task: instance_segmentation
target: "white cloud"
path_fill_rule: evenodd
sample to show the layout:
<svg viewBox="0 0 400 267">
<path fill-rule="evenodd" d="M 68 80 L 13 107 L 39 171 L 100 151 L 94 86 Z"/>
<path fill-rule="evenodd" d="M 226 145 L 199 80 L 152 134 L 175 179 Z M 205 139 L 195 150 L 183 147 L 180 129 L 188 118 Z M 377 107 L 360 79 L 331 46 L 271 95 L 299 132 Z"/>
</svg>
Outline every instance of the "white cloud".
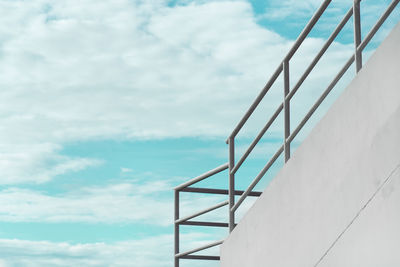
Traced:
<svg viewBox="0 0 400 267">
<path fill-rule="evenodd" d="M 173 266 L 173 234 L 163 234 L 139 239 L 107 243 L 84 243 L 73 244 L 65 242 L 33 241 L 14 239 L 0 239 L 0 266 L 4 267 L 23 266 L 112 266 L 165 267 Z M 214 241 L 216 237 L 211 234 L 199 233 L 186 233 L 181 235 L 181 245 L 188 249 L 192 249 Z M 204 261 L 195 261 L 181 260 L 181 267 L 199 267 L 204 266 Z M 211 255 L 217 255 L 218 251 L 218 247 L 202 252 Z M 219 266 L 219 262 L 209 262 L 206 266 Z"/>
<path fill-rule="evenodd" d="M 86 140 L 96 138 L 153 138 L 195 136 L 227 136 L 229 132 L 280 61 L 292 42 L 275 33 L 257 25 L 249 3 L 242 1 L 218 1 L 190 3 L 169 8 L 164 1 L 130 1 L 126 0 L 110 1 L 55 1 L 37 0 L 28 2 L 22 1 L 1 2 L 0 8 L 6 16 L 0 18 L 1 52 L 0 70 L 3 74 L 0 80 L 2 105 L 0 109 L 0 144 L 12 144 L 2 158 L 23 154 L 38 147 L 59 146 L 66 142 Z M 12 183 L 29 180 L 29 178 L 15 178 L 15 171 L 18 177 L 33 175 L 23 167 L 3 164 L 1 183 Z M 36 150 L 38 154 L 26 154 L 23 164 L 43 165 L 42 148 Z M 35 180 L 46 181 L 62 170 L 55 170 L 53 174 L 37 172 Z M 310 58 L 312 48 L 321 43 L 316 38 L 302 58 Z M 281 97 L 279 93 L 269 97 Z"/>
<path fill-rule="evenodd" d="M 170 224 L 173 216 L 171 198 L 161 194 L 166 193 L 172 197 L 171 188 L 168 184 L 159 181 L 139 185 L 131 183 L 124 183 L 111 185 L 103 187 L 89 187 L 83 188 L 58 195 L 52 195 L 39 191 L 17 188 L 3 189 L 0 193 L 0 220 L 11 222 L 62 222 L 111 223 L 132 223 L 139 222 L 165 226 Z"/>
<path fill-rule="evenodd" d="M 131 1 L 125 0 L 109 1 L 79 0 L 65 1 L 36 0 L 32 1 L 3 1 L 0 5 L 0 12 L 5 15 L 0 18 L 0 73 L 0 98 L 2 102 L 0 109 L 0 146 L 8 148 L 0 151 L 2 160 L 8 161 L 0 166 L 1 183 L 14 183 L 27 181 L 45 181 L 69 169 L 83 168 L 94 164 L 95 159 L 67 159 L 81 162 L 69 163 L 70 167 L 61 166 L 49 173 L 44 173 L 38 166 L 44 166 L 44 158 L 55 157 L 61 158 L 59 147 L 68 142 L 102 139 L 125 139 L 179 137 L 188 136 L 211 136 L 226 137 L 279 63 L 293 41 L 258 25 L 249 3 L 244 1 L 195 1 L 169 8 L 165 1 Z M 345 60 L 346 53 L 353 50 L 352 46 L 337 44 L 326 57 L 330 60 L 318 67 L 318 72 L 310 77 L 308 91 L 300 99 L 308 100 L 317 94 L 318 85 L 333 75 L 329 72 Z M 307 40 L 292 65 L 293 80 L 301 74 L 305 65 L 322 45 L 322 39 L 312 38 Z M 249 123 L 248 131 L 252 133 L 265 122 L 266 114 L 275 108 L 270 101 L 283 98 L 281 90 L 276 90 L 267 96 L 266 107 L 260 109 L 262 116 Z M 21 163 L 9 163 L 9 158 L 23 156 Z M 313 9 L 317 0 L 301 4 L 308 9 Z M 290 1 L 288 7 L 298 7 L 298 1 Z M 306 110 L 305 104 L 297 104 L 297 110 Z M 281 85 L 280 78 L 276 86 Z"/>
<path fill-rule="evenodd" d="M 75 157 L 75 158 L 59 155 L 62 146 L 50 143 L 40 143 L 38 144 L 0 144 L 0 184 L 34 183 L 42 183 L 50 180 L 54 177 L 69 172 L 79 171 L 88 167 L 97 166 L 103 162 L 96 159 Z"/>
<path fill-rule="evenodd" d="M 64 141 L 97 137 L 108 138 L 117 136 L 141 138 L 152 137 L 204 135 L 225 135 L 236 117 L 230 114 L 241 114 L 236 105 L 248 104 L 237 101 L 245 94 L 247 100 L 254 96 L 243 88 L 252 88 L 256 93 L 264 81 L 265 74 L 274 67 L 264 62 L 278 62 L 287 42 L 278 35 L 255 24 L 249 5 L 243 2 L 223 2 L 181 6 L 174 8 L 161 7 L 149 12 L 144 6 L 127 1 L 106 2 L 99 6 L 96 1 L 51 3 L 52 8 L 47 14 L 39 13 L 27 17 L 30 23 L 21 29 L 21 33 L 5 40 L 3 44 L 4 60 L 0 67 L 9 74 L 0 83 L 6 88 L 10 88 L 4 96 L 9 104 L 4 109 L 8 118 L 13 117 L 4 127 L 13 132 L 19 130 L 32 138 Z M 88 14 L 80 10 L 91 10 Z M 46 22 L 47 17 L 55 18 Z M 210 120 L 213 115 L 216 119 Z"/>
<path fill-rule="evenodd" d="M 121 167 L 121 172 L 124 173 L 129 173 L 133 172 L 133 170 L 129 168 L 127 168 Z"/>
<path fill-rule="evenodd" d="M 54 223 L 61 222 L 84 223 L 143 223 L 161 226 L 169 226 L 173 220 L 173 185 L 171 181 L 154 180 L 156 181 L 142 182 L 138 183 L 130 181 L 103 186 L 89 186 L 54 195 L 43 191 L 20 188 L 8 188 L 0 191 L 0 221 L 11 222 L 39 222 Z M 180 204 L 181 210 L 181 217 L 194 213 L 214 205 L 226 199 L 226 196 L 208 196 L 186 193 L 182 195 Z M 211 214 L 210 219 L 225 220 L 228 212 L 222 209 L 217 213 Z"/>
<path fill-rule="evenodd" d="M 173 265 L 173 236 L 169 234 L 142 239 L 111 243 L 97 243 L 75 244 L 44 241 L 32 241 L 12 239 L 0 239 L 0 266 L 10 267 L 15 266 L 129 266 L 152 267 L 164 267 Z M 206 240 L 210 236 L 203 234 L 190 234 L 183 237 L 189 239 Z M 202 266 L 203 262 L 191 261 L 188 265 L 182 264 L 182 266 Z"/>
<path fill-rule="evenodd" d="M 242 1 L 195 1 L 169 8 L 165 1 L 113 0 L 102 1 L 88 0 L 44 0 L 22 1 L 0 1 L 0 101 L 0 184 L 43 183 L 61 174 L 102 164 L 101 160 L 89 158 L 75 158 L 61 155 L 64 143 L 97 139 L 127 139 L 206 136 L 226 137 L 277 66 L 293 41 L 258 25 L 249 3 Z M 89 187 L 57 195 L 14 187 L 0 191 L 0 220 L 10 222 L 71 222 L 102 223 L 137 222 L 167 226 L 172 222 L 172 187 L 167 180 L 141 184 L 129 182 L 101 187 Z M 0 265 L 11 266 L 132 266 L 132 261 L 138 266 L 170 266 L 172 237 L 168 235 L 145 240 L 129 241 L 112 244 L 75 244 L 0 239 Z M 305 104 L 321 88 L 317 88 L 346 57 L 345 53 L 353 51 L 353 47 L 336 43 L 320 68 L 310 79 L 307 90 L 294 107 L 305 111 Z M 291 73 L 298 77 L 323 42 L 320 38 L 307 39 L 291 66 Z M 260 117 L 250 122 L 250 134 L 263 123 L 274 108 L 268 101 L 282 100 L 281 77 L 277 89 L 269 93 L 266 105 L 261 108 Z M 189 214 L 220 201 L 217 197 L 195 199 L 191 197 L 182 197 L 182 214 Z M 315 7 L 316 0 L 301 4 L 307 12 Z M 226 212 L 222 210 L 212 218 L 226 220 Z M 187 247 L 204 241 L 189 235 L 186 240 L 196 240 Z M 249 201 L 243 204 L 243 210 L 252 205 Z M 121 172 L 127 174 L 131 171 L 121 167 Z M 298 5 L 300 1 L 289 2 Z"/>
<path fill-rule="evenodd" d="M 261 28 L 254 23 L 249 5 L 243 2 L 227 2 L 194 4 L 169 8 L 161 1 L 104 1 L 100 4 L 96 1 L 54 1 L 37 0 L 28 3 L 24 1 L 1 2 L 0 8 L 5 16 L 0 17 L 1 53 L 0 70 L 3 74 L 0 80 L 0 98 L 2 102 L 0 109 L 1 183 L 36 182 L 47 181 L 58 174 L 75 167 L 60 165 L 52 171 L 44 171 L 46 159 L 63 157 L 58 153 L 63 143 L 98 138 L 149 138 L 214 135 L 226 135 L 229 128 L 243 109 L 252 95 L 242 88 L 253 88 L 255 93 L 263 82 L 265 73 L 269 68 L 262 63 L 278 61 L 270 51 L 283 51 L 285 40 L 276 34 Z M 78 160 L 85 166 L 91 165 L 83 159 L 67 159 L 70 166 Z"/>
</svg>

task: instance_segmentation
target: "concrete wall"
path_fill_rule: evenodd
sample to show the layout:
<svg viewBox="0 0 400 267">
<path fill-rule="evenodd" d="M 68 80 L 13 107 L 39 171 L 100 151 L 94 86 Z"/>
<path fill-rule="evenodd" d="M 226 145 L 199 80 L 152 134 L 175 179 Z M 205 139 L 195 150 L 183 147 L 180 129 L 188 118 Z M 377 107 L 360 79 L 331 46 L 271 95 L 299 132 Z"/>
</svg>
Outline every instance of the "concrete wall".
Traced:
<svg viewBox="0 0 400 267">
<path fill-rule="evenodd" d="M 314 266 L 347 267 L 369 266 L 384 267 L 400 266 L 400 25 L 397 25 L 390 35 L 382 44 L 361 71 L 303 143 L 226 240 L 221 247 L 221 267 L 261 267 L 265 266 L 278 267 L 310 267 Z"/>
</svg>

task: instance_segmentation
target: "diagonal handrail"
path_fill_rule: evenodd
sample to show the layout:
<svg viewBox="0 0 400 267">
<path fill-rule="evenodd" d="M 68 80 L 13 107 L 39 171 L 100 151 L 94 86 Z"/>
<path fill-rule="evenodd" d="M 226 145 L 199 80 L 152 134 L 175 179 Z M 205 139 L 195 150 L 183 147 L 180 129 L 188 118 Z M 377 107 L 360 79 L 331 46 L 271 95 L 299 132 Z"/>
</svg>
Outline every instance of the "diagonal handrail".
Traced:
<svg viewBox="0 0 400 267">
<path fill-rule="evenodd" d="M 228 138 L 227 137 L 226 143 L 228 143 L 229 138 L 233 138 L 237 135 L 259 104 L 274 83 L 282 71 L 284 69 L 280 63 L 278 67 L 270 79 L 253 102 L 250 107 L 234 129 Z M 331 2 L 333 0 L 324 0 L 320 7 L 315 13 L 303 30 L 288 53 L 283 61 L 290 60 L 295 53 L 318 21 L 319 19 Z"/>
<path fill-rule="evenodd" d="M 219 260 L 220 256 L 199 255 L 192 254 L 222 244 L 223 240 L 213 242 L 185 252 L 179 252 L 179 226 L 191 226 L 228 227 L 231 232 L 236 225 L 235 220 L 235 213 L 240 206 L 248 196 L 260 196 L 261 192 L 252 191 L 255 187 L 281 155 L 284 154 L 285 162 L 290 159 L 290 147 L 291 143 L 321 104 L 355 61 L 357 73 L 362 67 L 362 52 L 398 4 L 400 0 L 393 0 L 362 41 L 361 36 L 360 0 L 355 0 L 347 12 L 328 38 L 302 75 L 290 90 L 290 61 L 301 45 L 332 1 L 324 0 L 297 39 L 294 44 L 251 105 L 229 136 L 226 142 L 229 146 L 229 162 L 224 164 L 180 185 L 175 188 L 175 232 L 175 251 L 174 255 L 175 267 L 179 267 L 179 259 L 200 260 Z M 354 38 L 354 52 L 339 71 L 293 131 L 290 133 L 290 101 L 296 93 L 342 30 L 349 21 L 353 16 Z M 278 117 L 283 110 L 284 116 L 284 139 L 283 143 L 253 180 L 246 190 L 235 190 L 235 175 L 264 135 L 268 132 L 272 124 Z M 235 165 L 235 139 L 254 111 L 283 72 L 284 83 L 284 95 L 276 110 L 239 159 Z M 179 194 L 183 192 L 209 194 L 228 195 L 228 200 L 183 218 L 179 218 Z M 229 189 L 224 189 L 193 187 L 193 185 L 228 169 L 229 178 Z M 222 207 L 229 205 L 229 222 L 192 221 L 192 219 Z M 235 196 L 239 197 L 235 204 Z"/>
<path fill-rule="evenodd" d="M 355 61 L 356 63 L 356 72 L 360 71 L 362 64 L 362 53 L 364 49 L 400 1 L 400 0 L 393 0 L 382 15 L 363 40 L 361 40 L 360 4 L 361 0 L 354 0 L 352 7 L 348 10 L 343 18 L 331 34 L 321 49 L 317 54 L 293 88 L 289 92 L 289 64 L 291 58 L 299 47 L 327 7 L 331 1 L 324 1 L 298 38 L 294 45 L 272 76 L 267 84 L 262 90 L 226 141 L 229 145 L 229 173 L 230 191 L 235 192 L 235 174 L 245 161 L 260 140 L 265 134 L 281 112 L 284 111 L 284 140 L 283 144 L 268 162 L 237 201 L 237 203 L 234 203 L 234 198 L 230 195 L 229 214 L 230 231 L 232 231 L 235 225 L 235 212 L 280 155 L 284 152 L 285 158 L 285 163 L 290 157 L 290 144 L 324 100 Z M 354 21 L 354 38 L 355 48 L 354 52 L 318 99 L 297 126 L 291 134 L 290 131 L 290 101 L 319 61 L 353 15 Z M 234 160 L 235 152 L 234 139 L 259 104 L 283 70 L 284 76 L 284 97 L 282 101 L 275 112 L 255 138 L 236 164 Z"/>
<path fill-rule="evenodd" d="M 190 180 L 187 182 L 180 185 L 174 188 L 176 189 L 173 190 L 181 190 L 188 187 L 205 179 L 218 173 L 227 169 L 228 169 L 228 163 L 225 163 L 199 176 Z"/>
<path fill-rule="evenodd" d="M 228 201 L 227 200 L 208 208 L 201 211 L 177 220 L 175 222 L 176 224 L 180 224 L 187 221 L 191 219 L 199 216 L 217 209 L 222 207 L 228 205 Z"/>
<path fill-rule="evenodd" d="M 190 250 L 185 252 L 179 253 L 175 255 L 175 258 L 179 258 L 178 259 L 191 254 L 207 249 L 213 247 L 217 246 L 223 243 L 224 240 L 219 240 L 221 241 L 216 241 L 202 246 L 198 248 Z"/>
</svg>

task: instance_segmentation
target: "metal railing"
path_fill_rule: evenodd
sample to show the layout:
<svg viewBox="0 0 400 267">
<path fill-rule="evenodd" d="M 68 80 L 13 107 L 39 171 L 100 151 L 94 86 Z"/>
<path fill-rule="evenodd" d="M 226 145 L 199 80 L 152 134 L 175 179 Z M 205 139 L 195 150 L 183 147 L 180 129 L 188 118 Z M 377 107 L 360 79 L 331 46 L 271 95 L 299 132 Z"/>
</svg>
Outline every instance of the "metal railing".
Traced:
<svg viewBox="0 0 400 267">
<path fill-rule="evenodd" d="M 248 195 L 258 183 L 272 165 L 283 152 L 286 163 L 290 157 L 290 147 L 291 143 L 315 111 L 350 67 L 355 60 L 357 73 L 362 67 L 362 52 L 363 50 L 399 2 L 400 0 L 394 0 L 367 35 L 363 41 L 361 41 L 360 6 L 360 0 L 355 0 L 352 6 L 330 36 L 319 52 L 305 71 L 293 88 L 290 91 L 289 75 L 290 61 L 293 56 L 326 9 L 332 0 L 325 0 L 311 19 L 296 41 L 291 49 L 265 86 L 233 131 L 227 140 L 229 147 L 229 188 L 232 193 L 235 189 L 235 174 L 259 141 L 279 115 L 283 109 L 284 115 L 284 141 L 283 143 L 241 196 L 235 204 L 234 194 L 229 194 L 229 228 L 231 232 L 235 225 L 235 212 Z M 290 100 L 298 90 L 315 66 L 353 15 L 354 25 L 354 39 L 355 51 L 316 102 L 311 108 L 292 133 L 290 130 Z M 235 138 L 252 114 L 256 108 L 282 72 L 284 81 L 284 96 L 276 111 L 256 137 L 239 160 L 236 165 L 234 160 L 235 152 Z"/>
<path fill-rule="evenodd" d="M 207 255 L 193 255 L 193 253 L 199 252 L 204 250 L 221 244 L 224 240 L 215 241 L 198 248 L 193 249 L 185 252 L 180 252 L 180 226 L 184 225 L 189 226 L 227 227 L 230 225 L 226 222 L 195 221 L 192 220 L 192 219 L 225 206 L 230 202 L 227 200 L 208 208 L 182 218 L 180 216 L 180 193 L 184 192 L 209 194 L 224 195 L 228 195 L 230 191 L 222 189 L 205 188 L 199 187 L 191 187 L 195 184 L 228 169 L 229 165 L 228 162 L 187 182 L 176 187 L 175 189 L 175 208 L 174 235 L 175 253 L 174 257 L 175 267 L 178 267 L 180 259 L 210 260 L 219 260 L 219 256 Z M 250 192 L 248 196 L 260 196 L 262 192 Z M 235 191 L 234 195 L 242 195 L 245 191 Z"/>
<path fill-rule="evenodd" d="M 400 0 L 393 0 L 362 41 L 361 34 L 360 0 L 355 0 L 340 22 L 328 38 L 320 50 L 294 86 L 290 90 L 290 61 L 301 45 L 327 8 L 333 0 L 324 0 L 299 36 L 290 50 L 271 77 L 232 132 L 226 141 L 229 148 L 229 162 L 176 188 L 175 189 L 175 267 L 179 267 L 179 259 L 195 259 L 218 260 L 218 256 L 196 256 L 191 254 L 220 244 L 224 241 L 220 241 L 183 253 L 179 253 L 179 225 L 193 225 L 229 227 L 229 233 L 235 228 L 235 213 L 239 207 L 248 196 L 259 196 L 261 192 L 253 192 L 254 188 L 283 152 L 285 163 L 290 159 L 290 153 L 291 143 L 317 109 L 354 62 L 357 73 L 362 69 L 362 52 L 399 2 Z M 354 52 L 318 99 L 293 131 L 290 126 L 290 101 L 319 61 L 348 22 L 353 16 L 354 38 Z M 283 143 L 254 179 L 245 191 L 235 191 L 235 174 L 282 111 L 284 119 L 284 139 Z M 276 110 L 235 165 L 235 139 L 252 114 L 282 73 L 283 73 L 283 100 L 279 104 Z M 208 209 L 187 217 L 179 219 L 179 192 L 193 192 L 228 195 L 228 200 Z M 192 185 L 226 169 L 229 171 L 229 190 L 198 188 L 189 187 Z M 229 213 L 229 223 L 197 222 L 188 220 L 226 205 L 228 205 Z M 235 196 L 240 196 L 237 202 L 235 204 Z"/>
</svg>

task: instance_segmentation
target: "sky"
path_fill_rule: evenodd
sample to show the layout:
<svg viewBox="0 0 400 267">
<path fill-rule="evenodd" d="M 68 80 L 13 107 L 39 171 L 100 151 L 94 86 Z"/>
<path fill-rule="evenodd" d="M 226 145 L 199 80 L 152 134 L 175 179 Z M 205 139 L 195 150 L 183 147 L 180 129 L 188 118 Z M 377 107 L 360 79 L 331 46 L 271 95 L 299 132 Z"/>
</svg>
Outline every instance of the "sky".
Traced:
<svg viewBox="0 0 400 267">
<path fill-rule="evenodd" d="M 121 0 L 0 0 L 0 266 L 124 266 L 151 267 L 173 266 L 173 187 L 228 161 L 226 139 L 283 58 L 321 2 L 317 0 Z M 293 99 L 291 124 L 296 126 L 354 50 L 352 24 L 349 23 Z M 291 84 L 295 83 L 350 6 L 347 0 L 334 1 L 291 61 Z M 282 143 L 282 118 L 281 115 L 237 174 L 237 184 L 240 189 L 245 189 Z M 236 154 L 237 159 L 277 107 L 283 96 L 281 76 L 238 136 Z M 182 251 L 226 237 L 226 230 L 182 227 Z M 353 66 L 293 143 L 294 150 L 354 76 Z M 181 200 L 182 216 L 217 203 L 224 198 L 184 193 Z M 366 34 L 390 1 L 362 1 L 362 34 Z M 365 61 L 400 19 L 398 7 L 364 52 Z M 280 158 L 256 189 L 263 190 L 283 165 Z M 223 172 L 202 185 L 222 188 L 227 186 L 227 174 Z M 226 221 L 227 211 L 222 209 L 206 218 Z M 239 220 L 254 201 L 248 200 L 239 212 Z M 182 266 L 204 266 L 204 262 L 182 261 Z M 208 262 L 206 266 L 218 266 Z"/>
</svg>

